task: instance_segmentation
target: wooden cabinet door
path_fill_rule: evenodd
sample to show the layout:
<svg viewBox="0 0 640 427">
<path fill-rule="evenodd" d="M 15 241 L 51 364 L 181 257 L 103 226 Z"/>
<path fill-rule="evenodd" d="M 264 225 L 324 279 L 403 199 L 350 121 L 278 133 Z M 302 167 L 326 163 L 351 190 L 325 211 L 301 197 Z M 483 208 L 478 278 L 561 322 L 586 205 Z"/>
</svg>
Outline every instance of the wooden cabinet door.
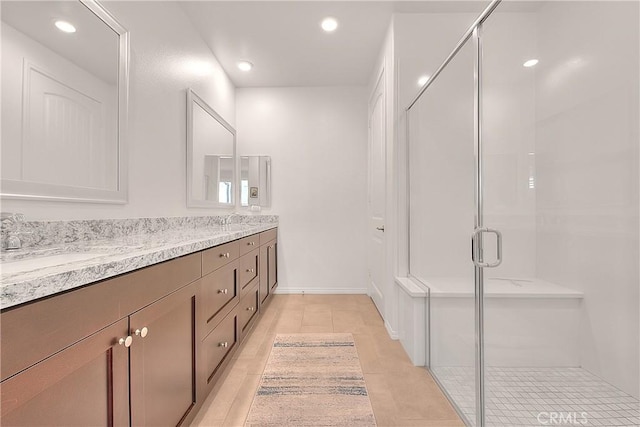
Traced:
<svg viewBox="0 0 640 427">
<path fill-rule="evenodd" d="M 119 338 L 127 336 L 128 320 L 123 319 L 113 324 L 0 383 L 1 409 L 0 425 L 9 426 L 129 426 L 128 358 L 128 349 L 118 344 Z"/>
<path fill-rule="evenodd" d="M 133 337 L 133 343 L 130 348 L 131 414 L 132 426 L 176 426 L 189 421 L 193 415 L 192 410 L 196 402 L 196 373 L 195 369 L 196 351 L 196 298 L 199 282 L 195 282 L 138 311 L 130 316 L 130 333 Z"/>
<path fill-rule="evenodd" d="M 267 298 L 269 297 L 270 291 L 268 272 L 268 245 L 264 245 L 260 247 L 259 264 L 259 286 L 260 304 L 265 303 Z"/>
<path fill-rule="evenodd" d="M 278 242 L 274 241 L 267 246 L 268 251 L 267 251 L 268 275 L 269 291 L 271 294 L 277 285 L 277 243 Z"/>
</svg>

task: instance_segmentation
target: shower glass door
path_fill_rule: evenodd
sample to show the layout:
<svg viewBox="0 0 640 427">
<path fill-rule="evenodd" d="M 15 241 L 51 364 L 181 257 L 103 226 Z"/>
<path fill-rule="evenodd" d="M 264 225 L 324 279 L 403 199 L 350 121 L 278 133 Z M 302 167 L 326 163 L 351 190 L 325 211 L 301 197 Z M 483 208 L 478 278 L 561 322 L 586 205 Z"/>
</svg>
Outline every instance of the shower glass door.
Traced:
<svg viewBox="0 0 640 427">
<path fill-rule="evenodd" d="M 429 365 L 434 376 L 457 407 L 469 421 L 475 419 L 476 399 L 475 388 L 474 269 L 469 257 L 469 237 L 473 230 L 475 210 L 474 199 L 474 52 L 473 40 L 468 40 L 442 73 L 433 79 L 426 92 L 408 111 L 409 128 L 410 194 L 410 273 L 412 277 L 428 286 L 430 290 Z"/>
<path fill-rule="evenodd" d="M 502 262 L 497 268 L 483 268 L 484 308 L 485 426 L 543 425 L 640 425 L 638 414 L 639 377 L 638 178 L 638 66 L 639 62 L 638 2 L 558 1 L 523 4 L 521 11 L 510 1 L 508 13 L 502 12 L 503 2 L 479 28 L 481 44 L 481 130 L 482 213 L 484 226 L 502 232 Z M 496 258 L 496 239 L 484 232 L 483 251 L 485 258 Z"/>
</svg>

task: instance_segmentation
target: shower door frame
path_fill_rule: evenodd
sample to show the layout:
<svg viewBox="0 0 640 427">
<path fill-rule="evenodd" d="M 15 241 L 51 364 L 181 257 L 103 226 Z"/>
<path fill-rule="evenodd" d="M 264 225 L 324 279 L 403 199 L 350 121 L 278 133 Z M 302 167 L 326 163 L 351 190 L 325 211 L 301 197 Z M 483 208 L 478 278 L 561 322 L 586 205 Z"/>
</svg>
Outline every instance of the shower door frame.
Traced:
<svg viewBox="0 0 640 427">
<path fill-rule="evenodd" d="M 501 236 L 498 231 L 484 228 L 483 219 L 483 204 L 482 105 L 482 30 L 483 24 L 499 5 L 502 0 L 493 0 L 489 4 L 464 34 L 453 50 L 428 81 L 422 87 L 405 110 L 407 138 L 409 135 L 409 111 L 416 103 L 463 47 L 469 42 L 473 44 L 474 56 L 474 148 L 475 182 L 474 189 L 475 199 L 474 230 L 471 237 L 472 253 L 472 260 L 475 272 L 474 277 L 475 357 L 475 390 L 476 408 L 475 419 L 477 427 L 485 427 L 485 367 L 484 344 L 484 268 L 490 268 L 499 265 L 501 256 Z M 485 232 L 494 232 L 498 240 L 498 250 L 497 261 L 494 265 L 483 261 L 482 237 Z M 445 391 L 451 402 L 462 417 L 462 412 L 434 375 L 435 380 Z M 431 360 L 428 354 L 426 360 Z M 408 239 L 410 240 L 410 229 Z"/>
</svg>

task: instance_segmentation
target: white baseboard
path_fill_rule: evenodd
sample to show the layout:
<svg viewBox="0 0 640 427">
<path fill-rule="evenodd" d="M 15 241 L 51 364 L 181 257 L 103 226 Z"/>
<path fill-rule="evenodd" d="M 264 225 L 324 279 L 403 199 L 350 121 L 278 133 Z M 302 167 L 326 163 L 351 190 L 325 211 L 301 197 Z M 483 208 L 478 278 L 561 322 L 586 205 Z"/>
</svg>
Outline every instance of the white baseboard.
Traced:
<svg viewBox="0 0 640 427">
<path fill-rule="evenodd" d="M 398 333 L 395 331 L 393 329 L 386 319 L 384 322 L 384 324 L 386 329 L 391 339 L 396 340 L 400 339 L 399 338 Z"/>
<path fill-rule="evenodd" d="M 333 294 L 367 294 L 367 288 L 329 288 L 325 287 L 319 288 L 287 288 L 277 287 L 274 293 L 277 294 L 314 294 L 318 295 Z"/>
</svg>

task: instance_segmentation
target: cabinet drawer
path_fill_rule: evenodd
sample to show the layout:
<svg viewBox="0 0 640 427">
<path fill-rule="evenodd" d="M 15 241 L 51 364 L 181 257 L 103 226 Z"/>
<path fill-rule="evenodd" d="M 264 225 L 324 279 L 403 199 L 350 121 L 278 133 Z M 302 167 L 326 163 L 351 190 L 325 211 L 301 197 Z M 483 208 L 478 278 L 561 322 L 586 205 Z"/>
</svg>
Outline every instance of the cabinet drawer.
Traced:
<svg viewBox="0 0 640 427">
<path fill-rule="evenodd" d="M 254 234 L 256 235 L 249 236 L 239 240 L 239 246 L 240 256 L 252 251 L 258 247 L 260 243 L 259 234 Z"/>
<path fill-rule="evenodd" d="M 276 239 L 277 235 L 277 228 L 274 228 L 260 233 L 260 245 L 262 245 L 272 240 Z"/>
<path fill-rule="evenodd" d="M 238 302 L 240 293 L 238 282 L 238 259 L 217 270 L 205 276 L 201 279 L 202 293 L 202 310 L 199 323 L 207 325 L 203 334 L 206 334 L 217 325 L 217 323 L 229 313 Z"/>
<path fill-rule="evenodd" d="M 238 315 L 239 319 L 241 333 L 245 334 L 249 329 L 253 320 L 257 317 L 259 296 L 259 290 L 258 281 L 254 281 L 255 284 L 244 297 L 241 298 L 239 306 L 239 311 Z"/>
<path fill-rule="evenodd" d="M 238 329 L 238 319 L 237 312 L 234 310 L 224 318 L 222 322 L 206 337 L 202 343 L 204 356 L 204 364 L 206 368 L 206 384 L 210 383 L 227 357 L 235 347 L 237 345 L 239 336 Z"/>
<path fill-rule="evenodd" d="M 229 243 L 208 249 L 202 252 L 202 274 L 205 275 L 213 271 L 238 258 L 239 254 L 239 244 L 237 240 Z"/>
<path fill-rule="evenodd" d="M 245 255 L 240 258 L 239 267 L 239 279 L 241 291 L 241 296 L 243 296 L 245 291 L 250 285 L 251 281 L 257 277 L 259 273 L 258 269 L 259 265 L 259 249 L 255 249 L 255 250 Z"/>
</svg>

